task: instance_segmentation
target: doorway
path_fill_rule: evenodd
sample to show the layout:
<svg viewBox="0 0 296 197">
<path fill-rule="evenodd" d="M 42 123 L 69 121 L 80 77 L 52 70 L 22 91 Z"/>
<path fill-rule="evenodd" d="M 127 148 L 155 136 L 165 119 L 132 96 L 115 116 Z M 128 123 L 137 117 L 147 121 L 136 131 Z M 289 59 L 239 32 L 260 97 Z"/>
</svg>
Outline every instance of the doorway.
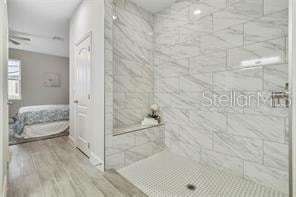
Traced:
<svg viewBox="0 0 296 197">
<path fill-rule="evenodd" d="M 76 146 L 84 153 L 89 157 L 90 151 L 90 143 L 91 131 L 89 127 L 90 123 L 90 117 L 89 108 L 91 96 L 90 90 L 91 74 L 91 34 L 89 33 L 75 45 L 75 58 L 76 78 L 75 82 L 76 86 L 76 99 L 74 102 L 76 105 L 76 119 L 75 128 L 77 136 L 76 139 Z"/>
</svg>

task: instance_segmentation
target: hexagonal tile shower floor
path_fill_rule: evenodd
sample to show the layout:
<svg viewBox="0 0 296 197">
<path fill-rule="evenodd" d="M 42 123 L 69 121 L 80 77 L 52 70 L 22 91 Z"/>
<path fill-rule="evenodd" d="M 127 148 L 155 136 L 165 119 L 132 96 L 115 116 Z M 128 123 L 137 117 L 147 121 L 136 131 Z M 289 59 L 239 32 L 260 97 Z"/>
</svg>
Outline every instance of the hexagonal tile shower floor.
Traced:
<svg viewBox="0 0 296 197">
<path fill-rule="evenodd" d="M 154 197 L 215 197 L 287 197 L 287 195 L 264 186 L 253 183 L 242 178 L 231 175 L 222 171 L 196 162 L 190 161 L 182 157 L 177 156 L 167 151 L 165 151 L 121 169 L 117 171 L 149 196 Z"/>
</svg>

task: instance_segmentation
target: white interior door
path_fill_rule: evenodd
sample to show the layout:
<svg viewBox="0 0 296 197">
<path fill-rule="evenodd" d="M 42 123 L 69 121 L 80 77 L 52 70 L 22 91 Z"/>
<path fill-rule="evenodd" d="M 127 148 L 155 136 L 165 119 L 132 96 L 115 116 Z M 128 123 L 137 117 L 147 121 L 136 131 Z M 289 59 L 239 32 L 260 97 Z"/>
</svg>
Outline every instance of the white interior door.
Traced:
<svg viewBox="0 0 296 197">
<path fill-rule="evenodd" d="M 76 104 L 76 131 L 77 135 L 76 144 L 77 148 L 78 148 L 88 156 L 90 151 L 90 145 L 91 131 L 89 127 L 90 123 L 90 119 L 89 108 L 91 96 L 90 93 L 90 86 L 91 76 L 90 72 L 91 68 L 91 35 L 89 35 L 86 37 L 75 46 L 75 55 L 76 77 L 76 100 L 74 101 Z"/>
</svg>

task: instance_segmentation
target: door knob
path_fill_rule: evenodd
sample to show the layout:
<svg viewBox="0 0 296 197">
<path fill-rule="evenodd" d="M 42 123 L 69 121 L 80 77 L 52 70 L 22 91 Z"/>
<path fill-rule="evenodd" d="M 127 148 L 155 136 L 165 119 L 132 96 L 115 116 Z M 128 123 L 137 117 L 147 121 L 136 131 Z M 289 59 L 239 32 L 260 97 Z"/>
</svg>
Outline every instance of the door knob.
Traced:
<svg viewBox="0 0 296 197">
<path fill-rule="evenodd" d="M 7 103 L 8 105 L 12 105 L 14 103 L 12 101 L 8 101 Z"/>
<path fill-rule="evenodd" d="M 77 104 L 78 104 L 78 100 L 74 100 L 74 103 Z"/>
</svg>

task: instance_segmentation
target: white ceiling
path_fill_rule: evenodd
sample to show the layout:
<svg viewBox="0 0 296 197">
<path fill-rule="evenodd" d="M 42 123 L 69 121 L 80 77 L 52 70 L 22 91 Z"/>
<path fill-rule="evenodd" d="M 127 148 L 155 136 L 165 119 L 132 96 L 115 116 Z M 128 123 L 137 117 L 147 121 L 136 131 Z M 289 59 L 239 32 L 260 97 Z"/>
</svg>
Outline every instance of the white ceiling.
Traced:
<svg viewBox="0 0 296 197">
<path fill-rule="evenodd" d="M 166 8 L 167 8 L 175 2 L 177 0 L 131 0 L 135 3 L 142 8 L 152 13 L 156 13 Z"/>
<path fill-rule="evenodd" d="M 31 42 L 15 40 L 22 44 L 17 46 L 10 43 L 10 47 L 13 48 L 48 54 L 69 57 L 69 24 L 71 16 L 80 2 L 80 0 L 8 0 L 8 10 L 9 30 L 15 32 L 19 32 L 14 34 L 30 38 Z M 55 36 L 63 38 L 63 40 L 53 40 L 54 35 Z"/>
</svg>

